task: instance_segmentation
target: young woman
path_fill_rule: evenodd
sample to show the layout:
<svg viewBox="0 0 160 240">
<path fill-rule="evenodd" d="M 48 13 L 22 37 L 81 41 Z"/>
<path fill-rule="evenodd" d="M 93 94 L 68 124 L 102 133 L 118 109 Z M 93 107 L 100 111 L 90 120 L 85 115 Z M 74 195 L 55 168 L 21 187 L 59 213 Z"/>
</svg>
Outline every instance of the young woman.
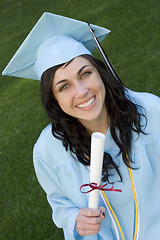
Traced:
<svg viewBox="0 0 160 240">
<path fill-rule="evenodd" d="M 160 153 L 159 149 L 160 143 L 160 98 L 148 93 L 138 93 L 127 89 L 119 79 L 115 78 L 102 62 L 94 58 L 88 49 L 81 43 L 65 36 L 57 36 L 43 42 L 38 49 L 34 69 L 26 67 L 27 74 L 32 72 L 32 77 L 41 79 L 41 96 L 43 104 L 51 122 L 42 132 L 34 147 L 33 157 L 36 174 L 39 182 L 46 193 L 48 201 L 53 211 L 53 221 L 59 228 L 63 228 L 65 239 L 70 240 L 74 239 L 87 240 L 138 239 L 142 240 L 159 239 L 160 215 L 160 196 L 159 192 L 160 180 Z M 79 188 L 84 184 L 89 182 L 90 166 L 90 138 L 92 133 L 97 131 L 105 134 L 104 161 L 103 161 L 102 184 L 111 183 L 114 189 L 121 189 L 122 192 L 108 191 L 100 196 L 98 209 L 88 209 L 88 194 L 83 194 Z"/>
<path fill-rule="evenodd" d="M 98 131 L 106 134 L 105 150 L 102 182 L 114 182 L 114 186 L 121 189 L 123 193 L 106 193 L 118 217 L 124 233 L 125 239 L 132 239 L 134 234 L 135 215 L 134 212 L 135 208 L 128 168 L 133 168 L 133 172 L 141 218 L 140 239 L 149 238 L 152 236 L 158 237 L 158 226 L 160 226 L 160 209 L 158 204 L 159 198 L 157 191 L 160 182 L 159 173 L 159 159 L 160 154 L 158 148 L 160 141 L 158 125 L 160 114 L 160 101 L 158 97 L 145 93 L 136 93 L 126 89 L 121 82 L 116 80 L 107 70 L 103 63 L 89 55 L 83 55 L 77 57 L 66 63 L 59 66 L 51 67 L 43 73 L 41 81 L 42 98 L 42 102 L 52 123 L 42 133 L 34 149 L 34 161 L 36 171 L 39 181 L 47 194 L 49 202 L 53 210 L 53 219 L 57 226 L 63 227 L 67 239 L 82 239 L 80 236 L 89 236 L 84 239 L 115 239 L 115 233 L 108 213 L 106 213 L 106 217 L 102 222 L 105 204 L 100 200 L 101 209 L 93 210 L 87 208 L 87 202 L 88 196 L 81 193 L 79 189 L 82 184 L 89 182 L 89 168 L 90 142 L 91 133 Z"/>
</svg>

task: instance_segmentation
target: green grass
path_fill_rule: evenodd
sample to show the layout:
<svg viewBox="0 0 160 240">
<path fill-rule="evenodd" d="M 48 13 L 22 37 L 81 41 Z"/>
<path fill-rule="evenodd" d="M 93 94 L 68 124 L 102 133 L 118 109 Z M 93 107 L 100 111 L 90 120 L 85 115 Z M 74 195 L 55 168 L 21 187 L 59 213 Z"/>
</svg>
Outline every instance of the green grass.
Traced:
<svg viewBox="0 0 160 240">
<path fill-rule="evenodd" d="M 98 0 L 69 0 L 55 0 L 51 1 L 47 0 L 31 0 L 33 1 L 23 0 L 19 1 L 13 0 L 6 0 L 0 2 L 0 13 L 1 17 L 0 24 L 1 33 L 0 44 L 0 71 L 2 71 L 24 39 L 42 14 L 46 11 L 86 21 L 106 27 L 112 31 L 104 41 L 103 46 L 107 53 L 117 72 L 127 87 L 137 91 L 145 91 L 154 93 L 160 96 L 160 58 L 159 35 L 160 30 L 159 19 L 160 0 Z M 0 202 L 0 239 L 5 240 L 59 240 L 63 239 L 63 235 L 62 230 L 56 228 L 51 219 L 51 209 L 47 202 L 45 194 L 39 185 L 35 176 L 32 160 L 32 152 L 33 146 L 41 131 L 48 124 L 48 120 L 41 105 L 40 96 L 39 82 L 37 81 L 4 76 L 0 76 L 0 185 L 1 193 Z M 99 56 L 96 50 L 95 56 Z"/>
</svg>

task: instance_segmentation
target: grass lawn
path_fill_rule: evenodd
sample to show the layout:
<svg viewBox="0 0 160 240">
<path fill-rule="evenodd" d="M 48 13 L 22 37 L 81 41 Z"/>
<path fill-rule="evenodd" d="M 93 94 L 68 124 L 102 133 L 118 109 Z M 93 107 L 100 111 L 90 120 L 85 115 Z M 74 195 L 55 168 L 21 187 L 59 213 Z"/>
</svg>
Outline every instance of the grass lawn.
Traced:
<svg viewBox="0 0 160 240">
<path fill-rule="evenodd" d="M 40 0 L 42 1 L 34 0 L 30 1 L 26 0 L 5 0 L 0 2 L 0 13 L 1 17 L 0 22 L 1 35 L 0 42 L 0 73 L 2 71 L 15 52 L 45 10 L 46 11 L 89 22 L 98 25 L 106 27 L 112 31 L 104 41 L 103 46 L 107 53 L 117 72 L 127 87 L 137 91 L 145 91 L 154 93 L 160 96 L 160 26 L 159 22 L 160 0 L 154 0 L 81 0 Z M 51 219 L 51 209 L 47 202 L 45 194 L 39 185 L 35 176 L 32 160 L 32 152 L 33 146 L 41 131 L 48 124 L 48 120 L 41 105 L 40 96 L 39 81 L 30 80 L 4 76 L 0 76 L 0 184 L 1 193 L 0 202 L 0 240 L 59 240 L 63 239 L 63 235 L 62 230 L 56 228 Z M 96 50 L 94 56 L 99 57 Z"/>
</svg>

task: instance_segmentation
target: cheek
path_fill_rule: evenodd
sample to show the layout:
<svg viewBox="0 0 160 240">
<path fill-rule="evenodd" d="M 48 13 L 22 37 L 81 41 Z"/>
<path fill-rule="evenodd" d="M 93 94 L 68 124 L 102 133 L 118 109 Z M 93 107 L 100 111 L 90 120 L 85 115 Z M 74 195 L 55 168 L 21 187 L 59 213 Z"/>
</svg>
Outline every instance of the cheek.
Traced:
<svg viewBox="0 0 160 240">
<path fill-rule="evenodd" d="M 104 84 L 102 80 L 100 79 L 102 78 L 100 78 L 97 85 L 97 89 L 98 89 L 102 96 L 102 98 L 105 98 L 106 92 Z"/>
<path fill-rule="evenodd" d="M 64 112 L 68 114 L 69 112 L 70 107 L 71 109 L 71 101 L 69 97 L 63 97 L 65 96 L 62 97 L 58 99 L 57 100 L 60 107 Z"/>
</svg>

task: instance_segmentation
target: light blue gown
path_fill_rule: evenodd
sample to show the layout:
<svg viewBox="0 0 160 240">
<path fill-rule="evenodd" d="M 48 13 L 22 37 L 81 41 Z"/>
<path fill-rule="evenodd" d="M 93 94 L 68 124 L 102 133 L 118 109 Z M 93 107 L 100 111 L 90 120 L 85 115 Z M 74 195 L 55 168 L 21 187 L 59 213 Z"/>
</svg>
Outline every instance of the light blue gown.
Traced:
<svg viewBox="0 0 160 240">
<path fill-rule="evenodd" d="M 48 201 L 52 208 L 53 212 L 53 221 L 58 227 L 63 229 L 66 240 L 80 239 L 81 240 L 116 240 L 115 230 L 109 214 L 106 211 L 106 217 L 102 222 L 101 230 L 98 234 L 85 237 L 81 237 L 75 230 L 75 220 L 78 213 L 79 209 L 88 206 L 88 194 L 82 194 L 79 189 L 82 184 L 89 183 L 89 167 L 83 165 L 72 157 L 69 152 L 66 152 L 61 142 L 52 136 L 51 129 L 51 125 L 48 125 L 42 132 L 37 142 L 34 147 L 34 151 L 33 155 L 36 174 L 40 184 L 46 193 Z M 145 131 L 147 135 L 141 134 L 137 139 L 137 134 L 133 133 L 132 150 L 132 159 L 134 162 L 133 166 L 138 169 L 133 171 L 133 175 L 139 206 L 140 219 L 139 224 L 139 240 L 160 240 L 160 98 L 148 93 L 138 93 L 129 91 L 128 96 L 131 100 L 139 104 L 145 108 L 144 112 L 148 122 Z M 116 157 L 119 150 L 112 138 L 110 133 L 110 129 L 107 130 L 105 144 L 105 151 L 110 154 L 115 162 L 119 165 L 119 169 L 123 179 L 121 183 L 116 172 L 109 180 L 115 182 L 114 187 L 122 190 L 122 192 L 106 192 L 109 201 L 120 223 L 124 234 L 125 240 L 133 240 L 135 211 L 134 202 L 128 169 L 124 163 L 121 156 Z M 99 206 L 105 206 L 100 196 L 99 202 Z M 143 118 L 142 124 L 146 123 Z"/>
</svg>

